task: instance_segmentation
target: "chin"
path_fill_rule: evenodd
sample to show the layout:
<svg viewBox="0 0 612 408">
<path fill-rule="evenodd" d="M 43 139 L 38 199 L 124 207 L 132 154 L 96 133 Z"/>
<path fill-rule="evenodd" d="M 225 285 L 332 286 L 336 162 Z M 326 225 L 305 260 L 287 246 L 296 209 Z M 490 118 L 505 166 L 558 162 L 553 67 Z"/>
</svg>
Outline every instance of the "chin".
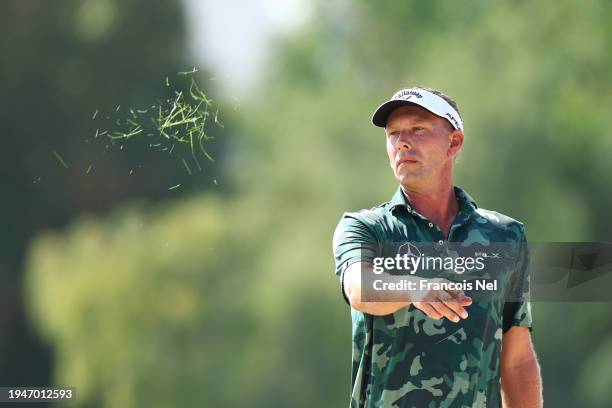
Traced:
<svg viewBox="0 0 612 408">
<path fill-rule="evenodd" d="M 402 174 L 396 175 L 396 178 L 402 186 L 416 186 L 420 184 L 421 184 L 421 178 L 419 174 L 413 174 L 405 172 L 400 173 Z"/>
<path fill-rule="evenodd" d="M 423 173 L 422 168 L 414 168 L 410 169 L 404 168 L 407 166 L 402 166 L 403 168 L 399 171 L 396 174 L 396 178 L 401 179 L 408 179 L 423 178 Z"/>
</svg>

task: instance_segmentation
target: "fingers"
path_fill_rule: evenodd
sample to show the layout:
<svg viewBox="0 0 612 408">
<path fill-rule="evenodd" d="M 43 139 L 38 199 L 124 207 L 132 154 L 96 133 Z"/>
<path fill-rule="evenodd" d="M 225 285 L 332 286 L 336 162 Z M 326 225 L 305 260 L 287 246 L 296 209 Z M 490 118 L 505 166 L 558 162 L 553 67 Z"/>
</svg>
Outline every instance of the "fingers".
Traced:
<svg viewBox="0 0 612 408">
<path fill-rule="evenodd" d="M 450 320 L 454 322 L 459 322 L 460 319 L 464 319 L 468 317 L 468 313 L 461 302 L 452 297 L 446 292 L 441 292 L 437 295 L 438 297 L 438 301 L 434 302 L 434 306 L 439 312 Z"/>
<path fill-rule="evenodd" d="M 433 319 L 438 320 L 442 318 L 442 315 L 433 307 L 431 302 L 413 302 L 412 304 L 418 309 L 422 311 L 424 313 L 429 317 Z"/>
<path fill-rule="evenodd" d="M 451 321 L 456 323 L 460 321 L 460 315 L 444 303 L 438 300 L 439 301 L 425 302 L 413 302 L 414 306 L 422 311 L 429 317 L 433 319 L 438 320 L 444 317 Z"/>
<path fill-rule="evenodd" d="M 465 307 L 470 305 L 472 302 L 471 298 L 467 297 L 463 293 L 448 293 L 444 291 L 438 291 L 426 297 L 432 300 L 423 302 L 413 302 L 413 305 L 431 318 L 438 320 L 444 317 L 453 322 L 457 323 L 462 319 L 466 319 L 469 315 Z M 455 292 L 461 292 L 459 291 L 452 291 Z"/>
<path fill-rule="evenodd" d="M 447 292 L 459 303 L 468 305 L 472 303 L 472 299 L 470 297 L 466 296 L 464 292 L 461 290 L 448 290 Z"/>
<path fill-rule="evenodd" d="M 443 302 L 439 301 L 421 302 L 413 302 L 414 306 L 423 312 L 429 317 L 433 319 L 438 320 L 444 317 L 451 321 L 455 322 L 459 322 L 460 318 L 452 309 L 447 306 Z"/>
<path fill-rule="evenodd" d="M 441 301 L 433 301 L 435 302 L 431 302 L 431 304 L 438 313 L 449 320 L 456 323 L 460 321 L 460 316 L 454 312 L 451 308 Z"/>
</svg>

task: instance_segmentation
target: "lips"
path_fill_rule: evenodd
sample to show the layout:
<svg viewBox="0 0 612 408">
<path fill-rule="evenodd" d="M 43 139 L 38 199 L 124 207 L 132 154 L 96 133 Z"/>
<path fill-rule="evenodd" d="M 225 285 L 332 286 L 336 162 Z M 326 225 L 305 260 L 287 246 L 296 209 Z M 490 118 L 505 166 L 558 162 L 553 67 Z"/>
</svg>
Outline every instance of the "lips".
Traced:
<svg viewBox="0 0 612 408">
<path fill-rule="evenodd" d="M 418 162 L 418 160 L 412 157 L 403 157 L 396 161 L 396 165 L 398 168 L 401 164 L 408 163 L 406 164 L 414 163 Z"/>
</svg>

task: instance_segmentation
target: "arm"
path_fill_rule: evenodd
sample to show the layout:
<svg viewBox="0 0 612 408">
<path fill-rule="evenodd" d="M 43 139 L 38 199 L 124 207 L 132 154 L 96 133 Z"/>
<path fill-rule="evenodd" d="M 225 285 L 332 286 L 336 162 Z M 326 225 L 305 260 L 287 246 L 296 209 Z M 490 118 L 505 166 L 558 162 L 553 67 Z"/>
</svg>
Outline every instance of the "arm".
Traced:
<svg viewBox="0 0 612 408">
<path fill-rule="evenodd" d="M 387 315 L 412 304 L 416 308 L 422 311 L 431 318 L 438 320 L 445 317 L 451 321 L 457 322 L 468 317 L 465 307 L 471 304 L 471 299 L 465 296 L 462 291 L 454 291 L 450 292 L 433 290 L 424 292 L 415 291 L 411 294 L 411 298 L 404 301 L 393 301 L 363 302 L 361 298 L 362 293 L 361 282 L 361 272 L 371 273 L 372 264 L 368 262 L 358 262 L 351 264 L 343 273 L 343 285 L 345 294 L 352 308 L 365 313 L 378 316 Z M 418 277 L 401 276 L 405 279 L 413 279 L 418 283 Z M 389 275 L 385 273 L 386 279 L 390 280 Z"/>
<path fill-rule="evenodd" d="M 336 273 L 340 278 L 345 297 L 353 309 L 366 313 L 379 316 L 390 314 L 411 304 L 409 302 L 361 302 L 361 271 L 372 272 L 372 260 L 379 255 L 378 251 L 377 238 L 373 224 L 362 218 L 358 213 L 345 213 L 336 228 L 333 239 L 333 250 L 336 263 Z"/>
<path fill-rule="evenodd" d="M 361 302 L 361 269 L 370 271 L 373 265 L 368 262 L 357 262 L 350 265 L 345 271 L 343 277 L 343 283 L 344 291 L 350 303 L 351 307 L 359 311 L 373 315 L 380 316 L 393 313 L 402 308 L 410 305 L 411 301 L 397 302 Z"/>
<path fill-rule="evenodd" d="M 465 306 L 471 305 L 471 299 L 461 291 L 416 291 L 410 294 L 411 298 L 404 301 L 392 301 L 362 302 L 361 273 L 372 273 L 372 260 L 379 256 L 378 241 L 371 221 L 361 219 L 353 213 L 346 213 L 340 221 L 334 233 L 333 244 L 333 250 L 336 263 L 336 274 L 341 278 L 344 294 L 353 309 L 376 316 L 388 315 L 412 304 L 415 308 L 419 309 L 432 318 L 438 320 L 445 316 L 454 323 L 468 316 Z M 386 280 L 393 280 L 391 276 L 385 273 L 384 276 Z"/>
<path fill-rule="evenodd" d="M 532 343 L 528 327 L 512 326 L 503 336 L 502 345 L 501 368 L 502 398 L 504 408 L 541 408 L 543 404 L 540 370 Z"/>
</svg>

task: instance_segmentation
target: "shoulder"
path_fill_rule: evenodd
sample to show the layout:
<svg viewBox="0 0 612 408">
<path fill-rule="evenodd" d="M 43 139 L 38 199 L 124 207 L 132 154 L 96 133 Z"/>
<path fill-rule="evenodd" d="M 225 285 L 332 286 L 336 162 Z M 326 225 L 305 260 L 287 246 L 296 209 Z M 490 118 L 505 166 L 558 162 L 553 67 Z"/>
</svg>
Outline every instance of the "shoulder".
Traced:
<svg viewBox="0 0 612 408">
<path fill-rule="evenodd" d="M 382 223 L 389 212 L 389 202 L 385 202 L 377 206 L 367 209 L 362 209 L 357 211 L 345 212 L 340 219 L 340 223 L 356 224 L 362 224 L 366 226 L 374 227 Z"/>
<path fill-rule="evenodd" d="M 389 203 L 385 202 L 375 207 L 348 212 L 344 212 L 337 225 L 334 235 L 337 237 L 352 233 L 357 232 L 361 235 L 367 235 L 371 237 L 378 237 L 383 229 L 384 231 L 385 219 L 389 213 Z"/>
<path fill-rule="evenodd" d="M 480 228 L 490 229 L 504 235 L 513 235 L 518 240 L 522 238 L 525 234 L 525 227 L 523 223 L 507 215 L 494 211 L 482 208 L 475 209 L 476 221 L 480 226 Z"/>
</svg>

